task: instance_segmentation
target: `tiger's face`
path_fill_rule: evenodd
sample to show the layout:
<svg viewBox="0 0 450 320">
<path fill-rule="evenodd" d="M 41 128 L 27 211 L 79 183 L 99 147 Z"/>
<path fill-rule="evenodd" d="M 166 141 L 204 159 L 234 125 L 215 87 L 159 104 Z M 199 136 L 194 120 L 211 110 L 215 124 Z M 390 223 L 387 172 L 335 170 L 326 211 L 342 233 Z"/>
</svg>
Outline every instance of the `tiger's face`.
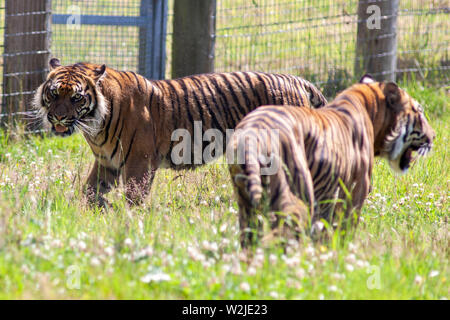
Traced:
<svg viewBox="0 0 450 320">
<path fill-rule="evenodd" d="M 417 156 L 413 154 L 416 152 L 418 156 L 424 156 L 431 150 L 432 144 L 436 134 L 426 119 L 422 106 L 394 83 L 378 83 L 384 95 L 383 103 L 387 113 L 385 119 L 385 135 L 382 148 L 376 152 L 387 159 L 391 168 L 395 171 L 401 173 L 406 173 Z M 374 79 L 368 79 L 366 76 L 359 82 L 368 84 L 375 83 Z"/>
<path fill-rule="evenodd" d="M 34 101 L 35 106 L 38 110 L 39 115 L 45 125 L 51 127 L 52 132 L 60 136 L 69 136 L 77 129 L 89 135 L 94 136 L 98 131 L 101 123 L 106 113 L 106 108 L 103 96 L 97 86 L 98 81 L 105 74 L 105 68 L 103 65 L 97 74 L 89 75 L 76 65 L 68 66 L 61 66 L 58 59 L 51 59 L 50 64 L 51 71 L 46 81 L 38 88 Z"/>
<path fill-rule="evenodd" d="M 422 106 L 415 100 L 410 97 L 407 93 L 402 90 L 402 101 L 404 101 L 402 112 L 397 116 L 397 123 L 391 135 L 386 138 L 386 146 L 388 154 L 388 160 L 392 169 L 397 172 L 406 173 L 412 162 L 417 158 L 412 154 L 416 151 L 419 156 L 425 156 L 431 149 L 433 141 L 436 135 L 426 119 Z"/>
</svg>

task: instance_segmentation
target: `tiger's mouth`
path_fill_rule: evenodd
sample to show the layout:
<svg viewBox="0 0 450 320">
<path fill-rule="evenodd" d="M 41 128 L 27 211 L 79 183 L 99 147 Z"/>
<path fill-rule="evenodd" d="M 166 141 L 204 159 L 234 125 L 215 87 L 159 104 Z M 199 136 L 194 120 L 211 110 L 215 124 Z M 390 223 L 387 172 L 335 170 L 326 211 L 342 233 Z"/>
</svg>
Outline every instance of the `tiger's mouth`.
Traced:
<svg viewBox="0 0 450 320">
<path fill-rule="evenodd" d="M 402 172 L 403 172 L 407 171 L 409 168 L 412 162 L 416 160 L 417 156 L 413 157 L 413 148 L 409 147 L 403 152 L 404 153 L 400 156 L 399 167 Z"/>
<path fill-rule="evenodd" d="M 417 146 L 413 145 L 409 145 L 403 152 L 399 158 L 398 166 L 401 171 L 401 172 L 405 173 L 417 159 L 420 156 L 425 156 L 431 149 L 431 145 L 429 144 L 424 144 Z"/>
<path fill-rule="evenodd" d="M 74 132 L 74 128 L 73 125 L 66 126 L 61 124 L 52 124 L 52 131 L 55 135 L 65 137 L 69 136 Z"/>
<path fill-rule="evenodd" d="M 54 127 L 55 131 L 58 133 L 63 133 L 67 131 L 68 129 L 69 128 L 63 125 L 57 124 Z"/>
</svg>

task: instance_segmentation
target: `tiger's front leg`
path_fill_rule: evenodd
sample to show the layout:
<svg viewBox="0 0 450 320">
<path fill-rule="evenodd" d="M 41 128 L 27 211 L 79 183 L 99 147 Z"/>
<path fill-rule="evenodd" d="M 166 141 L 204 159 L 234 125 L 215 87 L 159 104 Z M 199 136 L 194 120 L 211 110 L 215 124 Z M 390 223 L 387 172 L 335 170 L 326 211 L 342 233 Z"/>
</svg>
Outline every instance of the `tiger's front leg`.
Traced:
<svg viewBox="0 0 450 320">
<path fill-rule="evenodd" d="M 126 199 L 130 205 L 139 205 L 146 198 L 150 191 L 151 186 L 160 162 L 156 159 L 151 159 L 150 161 L 144 157 L 142 157 L 138 156 L 130 156 L 130 157 L 124 167 L 123 176 L 123 180 L 125 188 Z"/>
<path fill-rule="evenodd" d="M 367 174 L 361 173 L 362 178 L 356 182 L 351 191 L 351 197 L 347 199 L 345 192 L 340 190 L 337 198 L 342 201 L 336 203 L 334 207 L 328 212 L 322 209 L 321 212 L 328 222 L 332 225 L 334 229 L 339 228 L 348 232 L 353 232 L 356 228 L 359 222 L 362 207 L 370 189 L 370 176 Z"/>
<path fill-rule="evenodd" d="M 367 172 L 362 179 L 356 183 L 354 188 L 352 192 L 353 208 L 352 208 L 346 212 L 346 217 L 349 221 L 349 225 L 351 229 L 355 230 L 360 220 L 361 210 L 366 199 L 370 191 L 371 186 L 370 181 L 370 172 Z"/>
<path fill-rule="evenodd" d="M 112 187 L 116 185 L 120 172 L 116 169 L 110 168 L 103 166 L 96 160 L 93 166 L 86 182 L 86 195 L 89 203 L 98 205 L 102 207 L 105 207 L 107 203 L 106 199 L 104 199 L 103 195 L 111 190 Z"/>
</svg>

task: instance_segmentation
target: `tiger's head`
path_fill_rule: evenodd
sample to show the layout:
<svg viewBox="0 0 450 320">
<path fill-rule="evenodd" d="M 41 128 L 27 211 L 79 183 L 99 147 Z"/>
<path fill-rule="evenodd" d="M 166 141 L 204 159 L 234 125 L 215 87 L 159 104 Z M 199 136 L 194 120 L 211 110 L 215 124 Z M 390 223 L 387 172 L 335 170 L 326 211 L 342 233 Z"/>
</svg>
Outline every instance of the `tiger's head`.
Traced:
<svg viewBox="0 0 450 320">
<path fill-rule="evenodd" d="M 384 120 L 378 125 L 381 129 L 381 141 L 380 146 L 375 148 L 375 155 L 379 155 L 387 159 L 391 168 L 395 171 L 401 173 L 406 173 L 412 162 L 417 158 L 412 154 L 416 151 L 419 156 L 425 156 L 431 149 L 433 141 L 436 135 L 426 118 L 422 106 L 396 84 L 392 82 L 387 83 L 377 82 L 369 75 L 366 75 L 359 81 L 370 86 L 378 86 L 382 94 L 379 98 L 379 103 L 378 108 L 385 108 Z"/>
<path fill-rule="evenodd" d="M 71 135 L 77 128 L 83 132 L 91 136 L 95 136 L 101 128 L 101 124 L 107 113 L 107 106 L 103 95 L 100 90 L 99 85 L 106 72 L 106 65 L 94 68 L 90 68 L 85 64 L 79 63 L 67 66 L 61 66 L 60 61 L 54 58 L 49 61 L 50 71 L 46 81 L 37 89 L 33 103 L 38 112 L 38 116 L 43 122 L 44 126 L 49 127 L 56 135 L 65 136 Z"/>
</svg>

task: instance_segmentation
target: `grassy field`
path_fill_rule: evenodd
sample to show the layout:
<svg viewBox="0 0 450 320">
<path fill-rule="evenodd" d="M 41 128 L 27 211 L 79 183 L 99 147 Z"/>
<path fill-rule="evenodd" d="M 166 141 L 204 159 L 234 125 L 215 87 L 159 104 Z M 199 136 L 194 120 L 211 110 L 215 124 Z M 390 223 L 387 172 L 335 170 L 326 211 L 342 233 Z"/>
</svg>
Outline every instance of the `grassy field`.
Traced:
<svg viewBox="0 0 450 320">
<path fill-rule="evenodd" d="M 373 178 L 373 189 L 363 210 L 363 218 L 355 235 L 343 239 L 336 237 L 329 243 L 317 244 L 305 239 L 301 245 L 291 243 L 285 252 L 278 246 L 271 244 L 255 248 L 255 255 L 251 258 L 243 254 L 238 243 L 237 207 L 226 167 L 218 162 L 193 171 L 159 170 L 149 197 L 144 205 L 130 209 L 126 205 L 120 187 L 108 196 L 114 207 L 104 213 L 87 207 L 82 197 L 82 185 L 93 157 L 81 135 L 64 138 L 31 136 L 24 138 L 14 133 L 0 132 L 0 299 L 47 298 L 190 299 L 433 299 L 449 298 L 448 227 L 450 188 L 450 164 L 449 153 L 450 125 L 448 92 L 410 84 L 404 86 L 410 94 L 422 102 L 437 133 L 434 149 L 429 157 L 419 160 L 407 175 L 395 176 L 384 161 L 377 161 Z"/>
<path fill-rule="evenodd" d="M 431 123 L 437 133 L 436 145 L 429 157 L 419 160 L 407 175 L 395 176 L 384 161 L 377 161 L 373 178 L 373 189 L 363 210 L 363 219 L 355 235 L 344 239 L 336 237 L 330 243 L 316 244 L 307 239 L 300 245 L 292 243 L 285 252 L 274 244 L 258 247 L 252 259 L 243 254 L 238 243 L 237 207 L 226 167 L 218 163 L 190 171 L 159 170 L 149 197 L 144 205 L 129 209 L 124 200 L 121 186 L 108 195 L 114 208 L 104 212 L 87 207 L 82 195 L 82 186 L 94 157 L 80 134 L 67 138 L 23 136 L 18 132 L 0 132 L 0 299 L 46 298 L 191 299 L 432 299 L 449 298 L 449 231 L 450 169 L 449 148 L 450 130 L 448 72 L 436 70 L 448 65 L 448 14 L 439 11 L 446 1 L 401 0 L 401 14 L 399 18 L 398 69 L 420 68 L 416 76 L 429 80 L 426 84 L 403 83 L 408 92 L 425 106 Z M 353 79 L 356 1 L 273 1 L 222 0 L 217 3 L 216 71 L 257 70 L 300 74 L 318 83 L 330 95 Z M 138 70 L 138 28 L 83 26 L 78 30 L 54 24 L 52 52 L 65 64 L 83 60 L 100 63 L 121 69 Z M 82 14 L 139 15 L 138 0 L 82 2 Z M 78 1 L 53 0 L 54 12 L 67 13 L 69 5 L 79 5 Z M 167 75 L 170 76 L 171 35 L 170 14 L 167 41 Z M 410 75 L 400 73 L 398 78 L 406 80 Z M 169 0 L 169 13 L 172 14 L 173 1 Z M 442 89 L 430 88 L 430 81 Z"/>
</svg>

